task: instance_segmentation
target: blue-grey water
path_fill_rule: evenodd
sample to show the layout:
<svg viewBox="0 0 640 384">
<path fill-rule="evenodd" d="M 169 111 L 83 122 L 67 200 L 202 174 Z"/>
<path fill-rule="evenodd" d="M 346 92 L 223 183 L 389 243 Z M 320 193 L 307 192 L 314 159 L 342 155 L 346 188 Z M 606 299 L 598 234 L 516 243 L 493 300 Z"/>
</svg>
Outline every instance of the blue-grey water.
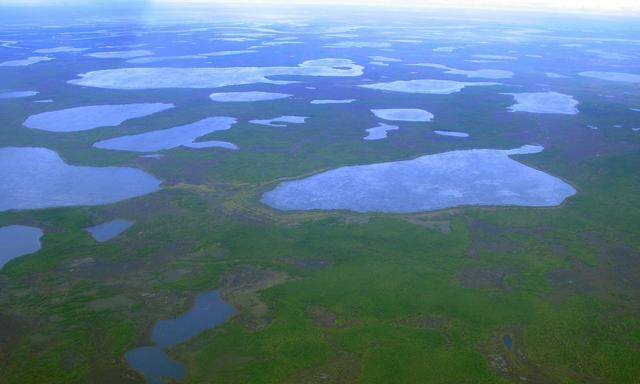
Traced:
<svg viewBox="0 0 640 384">
<path fill-rule="evenodd" d="M 188 340 L 205 330 L 223 322 L 235 313 L 235 309 L 221 300 L 219 292 L 214 290 L 209 292 L 203 293 L 197 296 L 195 302 L 194 307 L 187 312 L 176 319 L 162 320 L 158 321 L 151 334 L 151 340 L 157 345 L 161 347 L 171 347 Z"/>
<path fill-rule="evenodd" d="M 183 365 L 170 359 L 166 354 L 164 349 L 173 347 L 188 340 L 202 332 L 222 323 L 235 314 L 236 310 L 221 299 L 218 291 L 214 290 L 197 295 L 193 308 L 175 319 L 161 320 L 157 322 L 152 331 L 150 339 L 155 345 L 137 348 L 129 351 L 125 354 L 126 361 L 135 369 L 143 375 L 150 384 L 163 384 L 166 378 L 181 380 L 186 376 L 186 370 Z"/>
<path fill-rule="evenodd" d="M 503 335 L 503 344 L 510 350 L 512 349 L 513 343 L 512 339 L 510 335 Z"/>
<path fill-rule="evenodd" d="M 269 119 L 260 119 L 250 120 L 249 122 L 254 124 L 270 126 L 279 127 L 283 127 L 289 124 L 301 124 L 305 123 L 305 122 L 308 117 L 298 116 L 292 116 L 287 115 Z"/>
<path fill-rule="evenodd" d="M 165 379 L 169 378 L 177 380 L 181 380 L 185 378 L 186 374 L 186 369 L 183 364 L 172 360 L 166 354 L 163 349 L 153 346 L 135 348 L 125 353 L 125 357 L 128 363 L 146 378 L 147 383 L 152 384 L 163 384 Z"/>
<path fill-rule="evenodd" d="M 7 99 L 22 98 L 34 96 L 38 94 L 38 92 L 34 91 L 10 91 L 8 92 L 0 92 L 0 99 Z"/>
<path fill-rule="evenodd" d="M 18 257 L 36 252 L 41 248 L 41 244 L 40 240 L 43 235 L 43 231 L 41 229 L 33 227 L 20 225 L 9 225 L 11 226 L 0 227 L 0 270 L 8 262 L 13 259 Z"/>
<path fill-rule="evenodd" d="M 576 192 L 572 186 L 557 178 L 513 160 L 510 156 L 540 152 L 544 148 L 535 146 L 525 146 L 512 150 L 498 150 L 482 149 L 454 151 L 419 157 L 411 160 L 342 167 L 317 174 L 303 179 L 284 182 L 262 196 L 263 203 L 280 210 L 332 210 L 343 209 L 361 212 L 377 211 L 386 212 L 411 212 L 428 211 L 466 205 L 500 205 L 551 206 L 558 205 Z"/>
<path fill-rule="evenodd" d="M 379 140 L 387 138 L 388 134 L 388 131 L 398 130 L 400 127 L 383 123 L 379 123 L 376 127 L 369 128 L 365 130 L 367 132 L 367 136 L 363 137 L 364 140 Z"/>
<path fill-rule="evenodd" d="M 150 193 L 159 190 L 161 181 L 153 176 L 139 169 L 124 167 L 101 167 L 75 166 L 66 164 L 57 153 L 46 148 L 26 147 L 5 147 L 0 150 L 0 212 L 15 209 L 29 209 L 64 206 L 107 204 Z"/>
<path fill-rule="evenodd" d="M 134 221 L 122 219 L 117 219 L 87 228 L 86 229 L 96 241 L 100 242 L 104 242 L 109 240 L 117 236 L 131 227 L 134 223 Z"/>
<path fill-rule="evenodd" d="M 236 119 L 228 117 L 211 117 L 193 123 L 166 129 L 152 131 L 134 135 L 121 136 L 96 142 L 93 146 L 100 148 L 114 150 L 142 152 L 152 152 L 184 146 L 196 148 L 217 147 L 232 149 L 238 148 L 232 143 L 217 141 L 212 141 L 196 142 L 198 138 L 214 132 L 230 129 L 232 125 L 236 123 Z"/>
<path fill-rule="evenodd" d="M 100 105 L 86 106 L 45 112 L 30 116 L 25 120 L 24 125 L 29 128 L 55 132 L 72 132 L 89 130 L 100 127 L 115 126 L 119 125 L 125 121 L 130 119 L 143 117 L 172 108 L 174 104 L 156 103 L 138 103 L 136 104 L 108 105 Z"/>
</svg>

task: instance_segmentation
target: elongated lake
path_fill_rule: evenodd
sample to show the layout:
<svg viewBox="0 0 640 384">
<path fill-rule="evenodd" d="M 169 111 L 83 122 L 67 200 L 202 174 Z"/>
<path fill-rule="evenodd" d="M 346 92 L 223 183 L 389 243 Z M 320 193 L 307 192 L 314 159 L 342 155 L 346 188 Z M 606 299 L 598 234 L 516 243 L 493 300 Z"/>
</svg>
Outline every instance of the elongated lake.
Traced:
<svg viewBox="0 0 640 384">
<path fill-rule="evenodd" d="M 182 380 L 186 375 L 186 370 L 183 365 L 170 359 L 166 354 L 164 349 L 173 347 L 188 340 L 206 330 L 214 327 L 224 322 L 236 313 L 235 309 L 221 299 L 218 290 L 213 290 L 197 295 L 193 308 L 175 319 L 161 320 L 156 323 L 151 334 L 151 341 L 156 345 L 141 347 L 128 351 L 125 355 L 127 362 L 145 377 L 149 384 L 163 384 L 167 378 Z"/>
<path fill-rule="evenodd" d="M 86 228 L 86 230 L 96 241 L 100 242 L 104 242 L 114 238 L 125 231 L 132 226 L 134 222 L 130 220 L 120 219 L 116 219 L 107 222 L 90 227 Z"/>
<path fill-rule="evenodd" d="M 231 143 L 222 141 L 212 141 L 196 142 L 195 140 L 200 137 L 210 133 L 229 129 L 237 120 L 229 117 L 211 117 L 189 124 L 166 129 L 152 131 L 134 135 L 121 136 L 101 141 L 95 143 L 94 147 L 113 150 L 141 152 L 152 152 L 184 146 L 194 148 L 219 147 L 230 149 L 237 149 L 237 146 Z"/>
<path fill-rule="evenodd" d="M 429 211 L 465 205 L 497 205 L 552 206 L 557 205 L 576 192 L 573 187 L 559 179 L 514 160 L 510 156 L 541 152 L 544 148 L 536 146 L 524 146 L 516 149 L 508 150 L 480 149 L 455 151 L 423 156 L 410 160 L 342 167 L 298 180 L 284 182 L 262 196 L 262 202 L 278 210 L 330 210 L 343 209 L 361 212 L 377 211 L 384 212 L 410 212 Z"/>
<path fill-rule="evenodd" d="M 55 132 L 71 132 L 88 130 L 100 127 L 115 126 L 119 125 L 127 120 L 147 116 L 167 109 L 174 108 L 173 104 L 155 103 L 140 103 L 136 104 L 110 105 L 99 105 L 78 107 L 60 110 L 45 112 L 30 116 L 24 123 L 25 127 Z"/>
</svg>

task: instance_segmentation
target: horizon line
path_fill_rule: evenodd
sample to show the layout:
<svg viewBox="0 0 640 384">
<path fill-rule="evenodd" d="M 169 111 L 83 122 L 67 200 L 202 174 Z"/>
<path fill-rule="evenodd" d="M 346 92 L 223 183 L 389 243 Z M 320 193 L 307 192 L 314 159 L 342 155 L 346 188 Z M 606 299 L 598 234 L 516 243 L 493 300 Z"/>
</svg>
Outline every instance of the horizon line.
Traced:
<svg viewBox="0 0 640 384">
<path fill-rule="evenodd" d="M 110 0 L 82 1 L 84 0 L 4 0 L 0 6 L 25 7 L 61 7 L 70 6 L 83 7 L 100 6 L 111 7 L 143 5 L 158 6 L 207 6 L 220 5 L 233 7 L 252 6 L 281 6 L 285 7 L 306 6 L 322 6 L 342 8 L 353 7 L 387 8 L 402 10 L 412 9 L 419 10 L 454 10 L 524 12 L 540 13 L 555 12 L 570 14 L 579 14 L 634 17 L 640 16 L 640 2 L 625 0 L 612 0 L 608 1 L 596 0 L 510 0 L 456 0 L 452 1 L 442 0 L 398 0 L 391 3 L 387 0 L 291 0 L 238 0 L 234 1 L 226 0 L 142 0 L 138 1 Z"/>
</svg>

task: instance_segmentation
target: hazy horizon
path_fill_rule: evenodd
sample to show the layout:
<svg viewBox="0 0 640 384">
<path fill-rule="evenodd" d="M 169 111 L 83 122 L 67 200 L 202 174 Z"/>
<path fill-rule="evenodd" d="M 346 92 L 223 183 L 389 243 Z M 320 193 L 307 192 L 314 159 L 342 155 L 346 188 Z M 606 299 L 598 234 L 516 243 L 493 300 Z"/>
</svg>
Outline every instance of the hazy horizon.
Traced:
<svg viewBox="0 0 640 384">
<path fill-rule="evenodd" d="M 573 13 L 608 14 L 631 16 L 640 16 L 640 2 L 628 0 L 614 0 L 610 1 L 594 0 L 581 1 L 577 0 L 565 0 L 561 1 L 549 0 L 522 0 L 516 1 L 494 0 L 457 0 L 453 1 L 439 0 L 400 0 L 392 2 L 385 0 L 346 0 L 342 1 L 332 0 L 297 0 L 293 1 L 279 0 L 242 0 L 231 2 L 227 0 L 163 0 L 113 1 L 95 0 L 91 1 L 71 0 L 4 0 L 0 6 L 25 6 L 30 7 L 55 6 L 117 6 L 125 5 L 160 6 L 205 6 L 210 5 L 257 6 L 316 6 L 347 7 L 351 6 L 372 8 L 374 7 L 428 9 L 444 9 L 494 10 L 539 12 L 550 11 Z"/>
<path fill-rule="evenodd" d="M 628 0 L 433 0 L 227 0 L 0 0 L 0 384 L 87 384 L 385 384 L 502 384 L 557 383 L 640 384 L 640 69 L 640 5 Z"/>
</svg>

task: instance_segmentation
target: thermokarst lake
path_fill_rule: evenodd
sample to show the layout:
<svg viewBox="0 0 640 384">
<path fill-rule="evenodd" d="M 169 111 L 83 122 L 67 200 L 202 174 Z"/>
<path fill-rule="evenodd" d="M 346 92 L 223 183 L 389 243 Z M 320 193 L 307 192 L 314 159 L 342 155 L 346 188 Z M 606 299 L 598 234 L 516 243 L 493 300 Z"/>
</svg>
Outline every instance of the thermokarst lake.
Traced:
<svg viewBox="0 0 640 384">
<path fill-rule="evenodd" d="M 183 365 L 170 359 L 166 354 L 165 350 L 187 341 L 205 330 L 221 324 L 236 313 L 234 308 L 222 301 L 218 291 L 214 290 L 200 294 L 196 297 L 194 306 L 188 311 L 175 319 L 161 320 L 156 323 L 152 330 L 150 340 L 153 346 L 140 347 L 126 352 L 125 356 L 128 363 L 143 375 L 149 384 L 160 384 L 165 383 L 165 379 L 183 380 L 186 376 L 186 369 Z"/>
<path fill-rule="evenodd" d="M 11 225 L 9 226 L 0 227 L 0 270 L 8 262 L 15 258 L 33 253 L 37 251 L 41 248 L 41 242 L 40 240 L 43 235 L 43 231 L 41 229 L 33 227 L 21 225 Z"/>
<path fill-rule="evenodd" d="M 394 125 L 391 125 L 383 123 L 379 123 L 377 126 L 370 128 L 366 129 L 367 135 L 362 139 L 367 140 L 379 140 L 387 138 L 387 132 L 397 130 L 400 128 Z"/>
<path fill-rule="evenodd" d="M 455 137 L 469 137 L 469 134 L 464 132 L 450 131 L 435 130 L 434 133 L 438 134 L 436 135 Z"/>
<path fill-rule="evenodd" d="M 272 92 L 266 92 L 250 91 L 248 92 L 238 92 L 216 93 L 212 93 L 210 96 L 210 100 L 218 102 L 245 102 L 260 101 L 275 100 L 287 98 L 294 95 Z"/>
<path fill-rule="evenodd" d="M 226 86 L 260 83 L 278 84 L 282 85 L 291 83 L 291 81 L 283 80 L 272 80 L 268 78 L 277 75 L 332 77 L 352 77 L 362 75 L 363 67 L 347 59 L 328 58 L 305 61 L 297 66 L 287 67 L 240 67 L 218 68 L 123 68 L 93 71 L 79 75 L 79 79 L 69 80 L 70 84 L 100 88 L 133 90 L 138 89 L 183 88 L 214 88 Z"/>
<path fill-rule="evenodd" d="M 9 91 L 7 92 L 0 92 L 0 99 L 9 99 L 24 98 L 34 96 L 38 94 L 38 92 L 36 91 Z"/>
<path fill-rule="evenodd" d="M 237 120 L 227 117 L 212 117 L 189 124 L 166 129 L 147 132 L 135 135 L 122 136 L 97 142 L 93 146 L 98 148 L 122 151 L 147 152 L 153 152 L 175 148 L 181 146 L 196 148 L 200 148 L 219 147 L 229 149 L 237 149 L 237 146 L 231 143 L 222 141 L 207 141 L 197 142 L 196 139 L 213 132 L 230 129 Z"/>
<path fill-rule="evenodd" d="M 284 115 L 286 116 L 281 116 L 273 118 L 267 119 L 259 119 L 251 120 L 248 122 L 254 124 L 277 127 L 283 127 L 288 125 L 286 124 L 304 124 L 308 117 L 300 116 L 296 116 Z"/>
<path fill-rule="evenodd" d="M 48 61 L 53 60 L 53 58 L 41 56 L 28 57 L 28 58 L 12 60 L 0 62 L 0 67 L 15 67 L 28 66 L 39 63 Z"/>
<path fill-rule="evenodd" d="M 37 129 L 54 132 L 72 132 L 88 130 L 100 127 L 115 126 L 119 125 L 127 120 L 146 116 L 169 109 L 173 108 L 174 104 L 154 103 L 147 103 L 143 104 L 105 105 L 79 107 L 55 111 L 45 112 L 31 116 L 25 120 L 24 125 L 29 128 Z"/>
<path fill-rule="evenodd" d="M 98 242 L 104 242 L 110 240 L 114 238 L 128 229 L 135 223 L 131 220 L 119 219 L 115 219 L 110 221 L 100 224 L 86 228 L 84 229 Z"/>
<path fill-rule="evenodd" d="M 361 212 L 411 212 L 428 211 L 467 205 L 497 205 L 552 206 L 561 204 L 566 198 L 576 193 L 572 186 L 559 179 L 518 162 L 509 156 L 539 153 L 544 148 L 535 146 L 525 146 L 511 150 L 501 150 L 481 149 L 458 151 L 422 156 L 412 160 L 343 167 L 298 180 L 284 182 L 262 196 L 261 202 L 280 210 L 328 210 L 343 209 Z"/>
<path fill-rule="evenodd" d="M 619 82 L 634 83 L 640 83 L 640 74 L 628 73 L 620 72 L 598 71 L 585 71 L 579 73 L 580 76 L 597 79 L 609 81 Z"/>
<path fill-rule="evenodd" d="M 509 107 L 509 111 L 514 112 L 546 113 L 561 114 L 569 114 L 569 115 L 578 113 L 578 109 L 575 107 L 580 103 L 572 97 L 572 96 L 555 92 L 537 92 L 533 93 L 513 93 L 507 94 L 514 97 L 517 103 Z"/>
<path fill-rule="evenodd" d="M 640 384 L 640 240 L 640 6 L 629 0 L 624 12 L 613 16 L 614 2 L 581 1 L 579 12 L 562 13 L 572 4 L 548 1 L 544 7 L 478 10 L 483 4 L 419 7 L 420 1 L 325 4 L 274 4 L 165 0 L 0 0 L 0 383 L 190 384 L 471 383 L 495 384 L 552 383 Z M 592 12 L 598 2 L 613 12 Z"/>
<path fill-rule="evenodd" d="M 444 70 L 446 74 L 458 75 L 462 75 L 471 78 L 498 79 L 502 79 L 509 78 L 513 77 L 514 73 L 510 71 L 498 69 L 489 69 L 467 70 L 463 70 L 449 67 L 444 65 L 428 63 L 420 63 L 418 64 L 413 64 L 411 65 L 419 66 L 435 68 Z"/>
<path fill-rule="evenodd" d="M 111 203 L 157 191 L 162 181 L 139 169 L 124 167 L 94 167 L 67 165 L 57 153 L 46 148 L 24 147 L 0 147 L 0 167 L 3 171 L 0 187 L 0 211 L 19 209 L 28 209 L 80 205 L 95 205 Z"/>
<path fill-rule="evenodd" d="M 351 103 L 356 100 L 354 99 L 327 99 L 323 100 L 313 100 L 309 103 L 318 105 L 325 104 L 347 104 Z"/>
<path fill-rule="evenodd" d="M 431 79 L 421 79 L 417 80 L 402 80 L 360 85 L 360 87 L 376 90 L 408 93 L 429 94 L 450 94 L 459 92 L 466 87 L 499 85 L 499 83 L 487 82 L 462 82 L 449 80 Z"/>
<path fill-rule="evenodd" d="M 371 111 L 375 116 L 384 120 L 397 121 L 404 121 L 427 122 L 433 119 L 433 114 L 427 111 L 420 109 L 372 109 Z"/>
</svg>

